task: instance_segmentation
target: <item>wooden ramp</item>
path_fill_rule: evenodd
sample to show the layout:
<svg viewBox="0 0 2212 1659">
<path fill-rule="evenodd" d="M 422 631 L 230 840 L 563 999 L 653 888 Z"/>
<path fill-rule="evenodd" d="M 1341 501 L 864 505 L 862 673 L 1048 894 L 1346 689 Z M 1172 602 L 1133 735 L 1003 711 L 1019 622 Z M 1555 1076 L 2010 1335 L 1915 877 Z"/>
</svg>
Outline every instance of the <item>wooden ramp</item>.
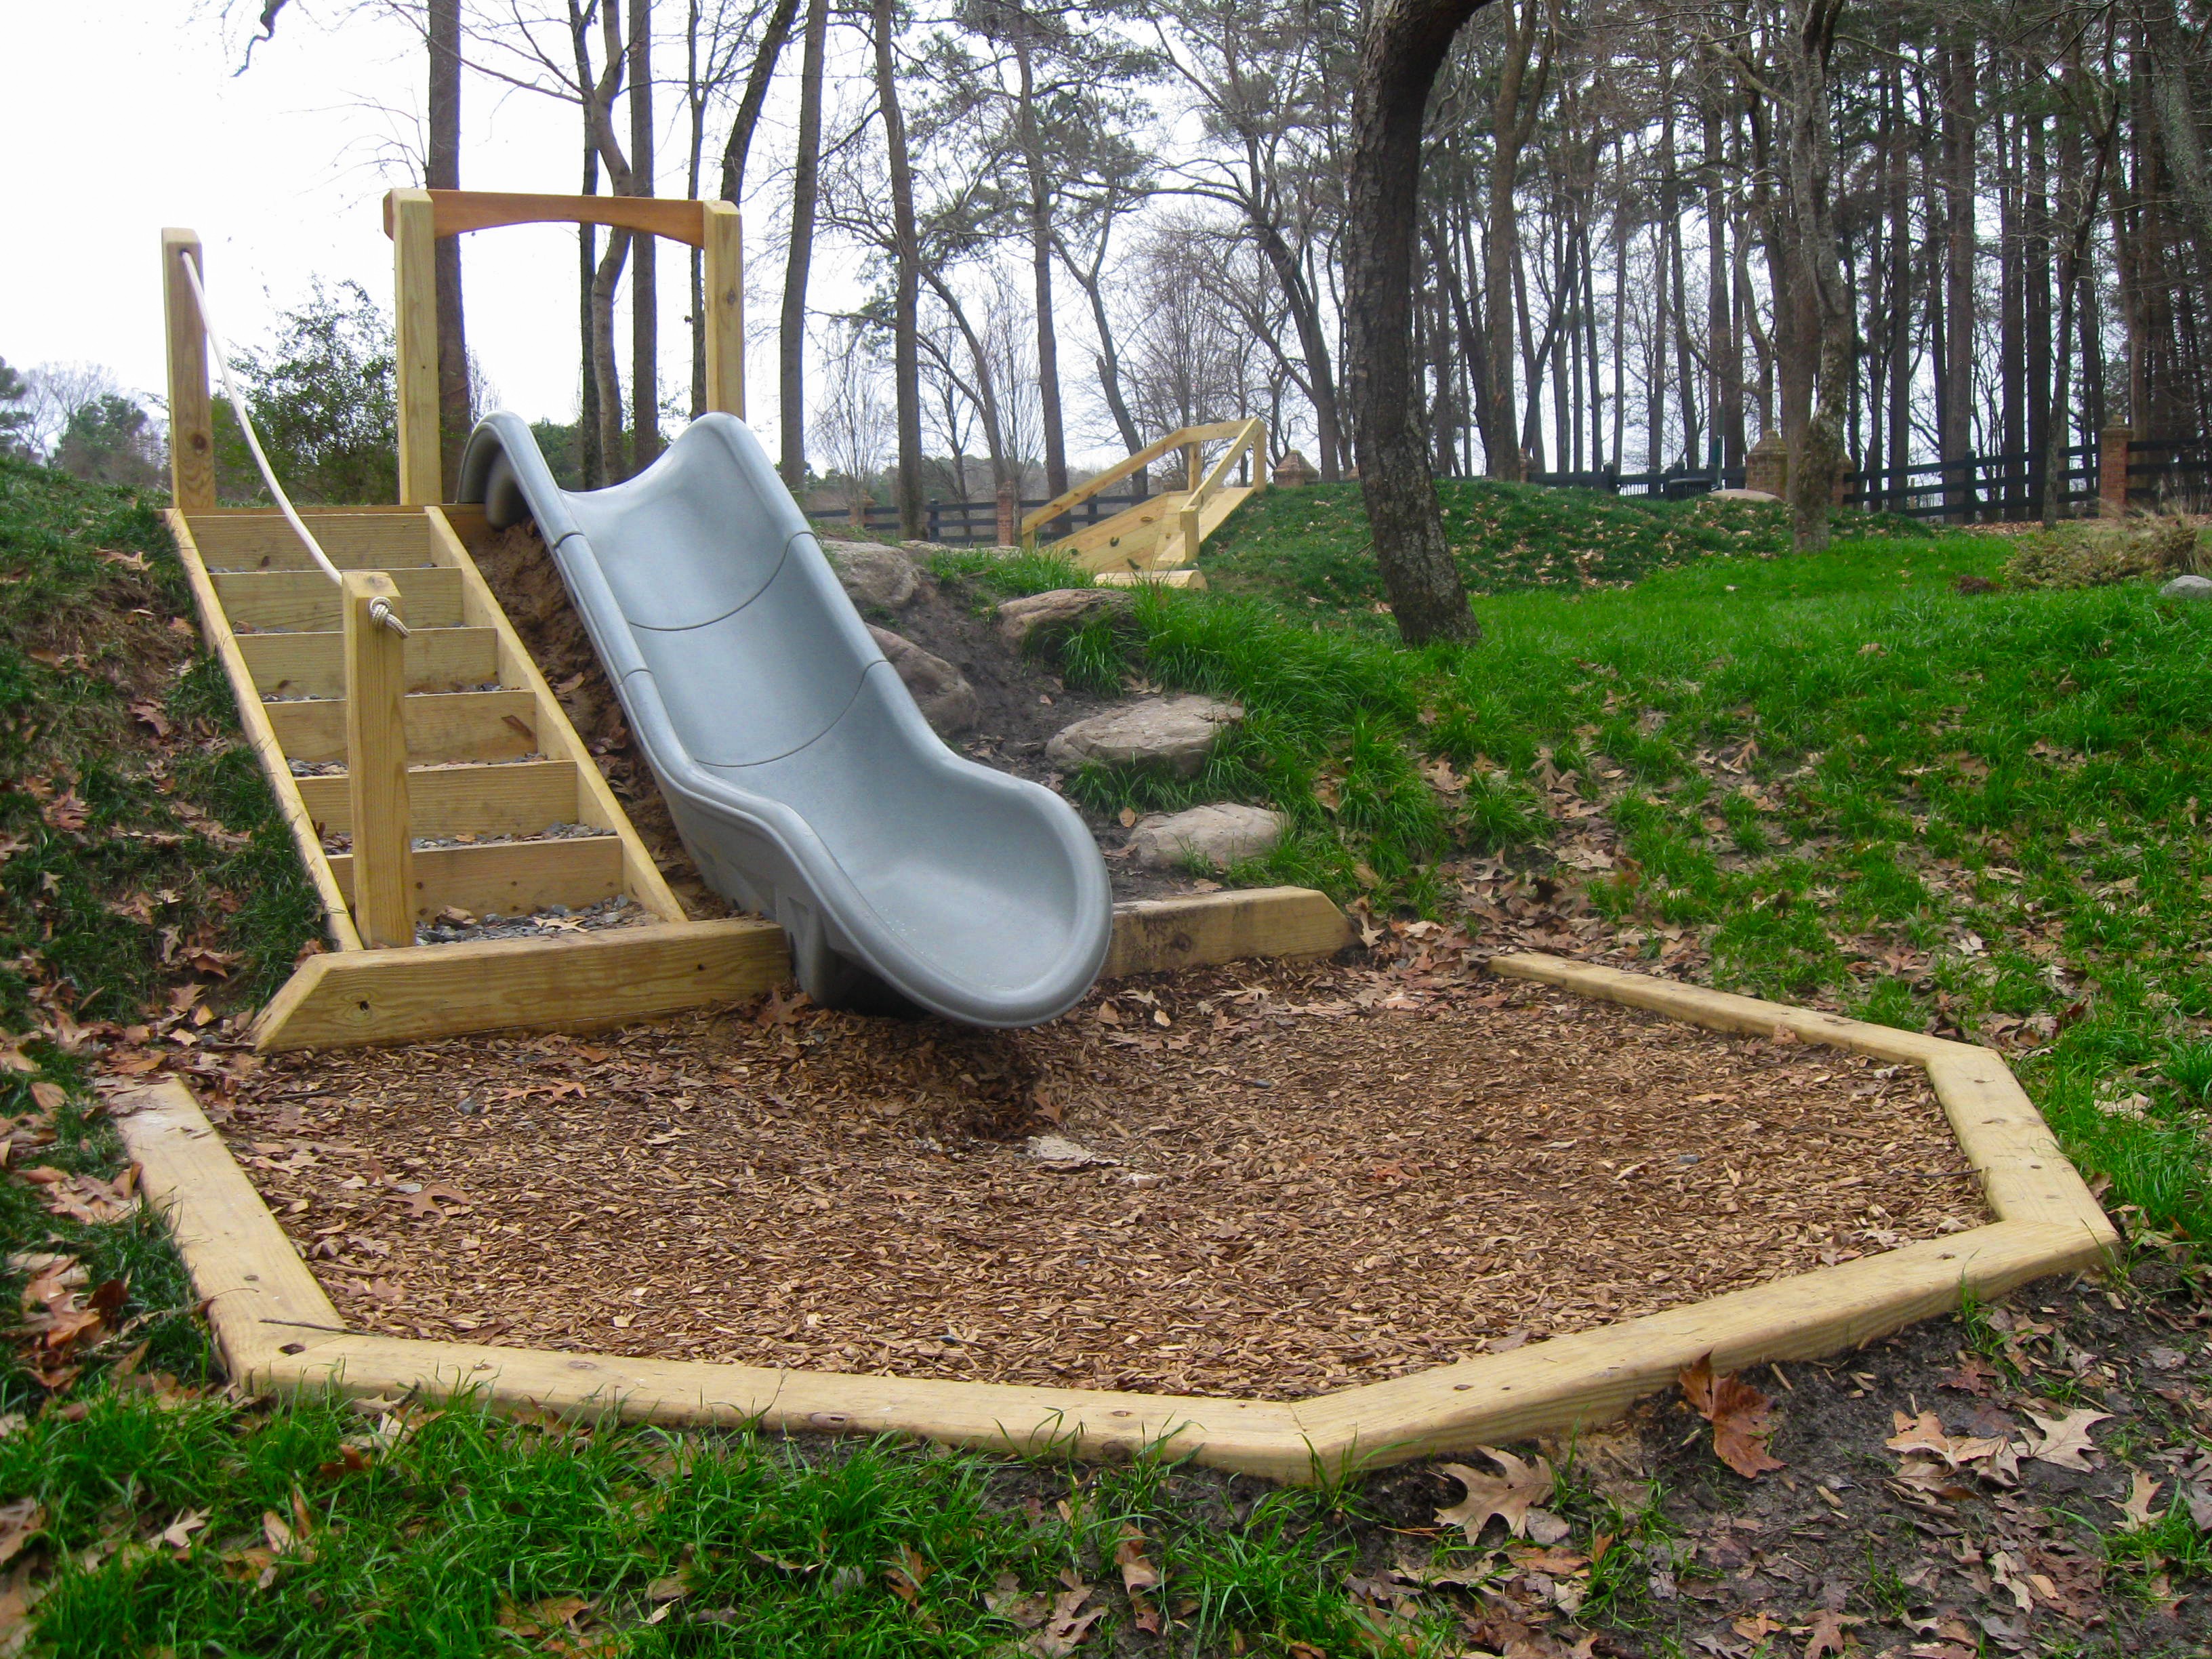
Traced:
<svg viewBox="0 0 2212 1659">
<path fill-rule="evenodd" d="M 1154 582 L 1170 586 L 1204 586 L 1195 562 L 1205 541 L 1246 501 L 1266 487 L 1267 459 L 1265 422 L 1254 419 L 1182 428 L 1156 442 L 1025 517 L 1022 526 L 1023 544 L 1034 547 L 1038 529 L 1178 447 L 1184 454 L 1187 488 L 1161 492 L 1052 544 L 1104 585 Z M 1209 468 L 1200 465 L 1205 446 L 1224 439 L 1227 444 Z M 1241 461 L 1249 469 L 1250 484 L 1233 483 Z"/>
</svg>

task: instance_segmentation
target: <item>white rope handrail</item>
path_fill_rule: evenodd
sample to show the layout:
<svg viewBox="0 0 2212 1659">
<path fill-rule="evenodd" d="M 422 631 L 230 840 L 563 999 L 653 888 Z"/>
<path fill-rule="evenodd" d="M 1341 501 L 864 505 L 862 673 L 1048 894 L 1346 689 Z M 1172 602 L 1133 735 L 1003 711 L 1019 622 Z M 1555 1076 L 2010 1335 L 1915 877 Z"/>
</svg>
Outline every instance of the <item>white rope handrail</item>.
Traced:
<svg viewBox="0 0 2212 1659">
<path fill-rule="evenodd" d="M 321 572 L 335 584 L 343 584 L 341 573 L 308 529 L 275 475 L 233 377 L 227 347 L 216 325 L 195 261 L 181 249 L 178 253 L 216 363 L 222 386 L 264 481 L 281 512 Z M 370 604 L 372 620 L 406 637 L 410 631 L 386 600 L 378 598 Z"/>
</svg>

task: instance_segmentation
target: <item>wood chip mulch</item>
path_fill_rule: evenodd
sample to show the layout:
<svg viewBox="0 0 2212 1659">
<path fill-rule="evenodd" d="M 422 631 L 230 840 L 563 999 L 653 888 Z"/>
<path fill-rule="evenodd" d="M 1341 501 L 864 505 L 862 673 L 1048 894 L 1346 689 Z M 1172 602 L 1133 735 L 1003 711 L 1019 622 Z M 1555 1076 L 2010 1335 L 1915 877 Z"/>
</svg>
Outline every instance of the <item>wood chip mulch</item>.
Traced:
<svg viewBox="0 0 2212 1659">
<path fill-rule="evenodd" d="M 823 1012 L 784 997 L 593 1037 L 492 1037 L 272 1060 L 245 1084 L 223 1130 L 349 1322 L 392 1334 L 848 1371 L 1282 1399 L 1332 1390 L 1669 1307 L 1984 1222 L 1978 1190 L 1919 1072 L 1786 1042 L 1735 1038 L 1464 969 L 1413 979 L 1360 965 L 1243 964 L 1109 987 L 1053 1025 L 1018 1034 Z"/>
</svg>

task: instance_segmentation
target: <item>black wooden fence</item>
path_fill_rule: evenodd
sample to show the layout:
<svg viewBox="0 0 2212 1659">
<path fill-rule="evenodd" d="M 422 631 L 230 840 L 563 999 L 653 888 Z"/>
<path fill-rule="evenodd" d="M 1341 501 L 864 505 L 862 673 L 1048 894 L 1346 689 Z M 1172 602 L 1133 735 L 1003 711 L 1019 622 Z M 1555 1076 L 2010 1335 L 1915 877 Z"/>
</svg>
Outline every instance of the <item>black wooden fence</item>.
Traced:
<svg viewBox="0 0 2212 1659">
<path fill-rule="evenodd" d="M 926 503 L 923 539 L 934 544 L 956 546 L 997 545 L 1000 537 L 996 500 L 947 502 L 933 500 Z M 1101 494 L 1079 505 L 1054 526 L 1056 533 L 1066 534 L 1071 529 L 1095 524 L 1146 497 L 1126 495 Z M 900 525 L 895 507 L 871 502 L 865 508 L 865 528 L 872 532 L 896 535 Z M 809 510 L 806 516 L 834 539 L 838 528 L 854 528 L 851 511 L 846 508 Z M 1048 504 L 1049 497 L 1020 500 L 1016 507 L 1017 528 L 1021 516 Z"/>
<path fill-rule="evenodd" d="M 1911 518 L 1958 523 L 2021 522 L 2041 517 L 2045 482 L 2043 458 L 2016 453 L 1974 455 L 1959 460 L 1845 472 L 1841 504 Z M 2154 438 L 2130 442 L 2126 471 L 2128 504 L 2144 509 L 2212 512 L 2212 438 Z M 1680 463 L 1662 470 L 1622 472 L 1618 468 L 1533 474 L 1529 482 L 1552 487 L 1583 489 L 1620 496 L 1683 500 L 1745 485 L 1743 467 L 1693 468 Z M 1000 539 L 996 501 L 932 502 L 927 505 L 926 539 L 950 545 L 993 545 Z M 2100 446 L 2093 444 L 2066 448 L 2057 481 L 2060 516 L 2094 514 L 2100 501 Z M 1056 533 L 1098 522 L 1143 497 L 1101 495 L 1080 505 L 1053 528 Z M 870 503 L 865 513 L 868 530 L 896 532 L 896 509 Z M 853 522 L 846 509 L 810 511 L 809 519 L 830 529 Z M 1021 501 L 1016 517 L 1045 505 L 1045 497 Z"/>
</svg>

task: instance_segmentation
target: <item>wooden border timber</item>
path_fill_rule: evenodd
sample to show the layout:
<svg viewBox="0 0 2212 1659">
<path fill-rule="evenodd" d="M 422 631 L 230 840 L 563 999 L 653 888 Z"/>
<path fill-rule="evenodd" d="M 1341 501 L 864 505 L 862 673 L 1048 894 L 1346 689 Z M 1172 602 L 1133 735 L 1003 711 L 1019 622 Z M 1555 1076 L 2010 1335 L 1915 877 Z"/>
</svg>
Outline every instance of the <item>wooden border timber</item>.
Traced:
<svg viewBox="0 0 2212 1659">
<path fill-rule="evenodd" d="M 1204 1463 L 1291 1483 L 1605 1422 L 1705 1355 L 1723 1373 L 1771 1361 L 1820 1358 L 1957 1307 L 1965 1293 L 1991 1297 L 2037 1278 L 2106 1263 L 2117 1240 L 2110 1224 L 1997 1055 L 1967 1045 L 1911 1038 L 1996 1219 L 1988 1225 L 1617 1324 L 1309 1400 L 1267 1402 L 858 1376 L 406 1340 L 348 1331 L 182 1084 L 172 1080 L 117 1096 L 112 1105 L 150 1202 L 167 1211 L 234 1379 L 256 1389 L 446 1395 L 473 1389 L 495 1407 L 602 1413 L 678 1426 L 757 1423 L 769 1431 L 897 1432 L 988 1449 L 1114 1457 L 1160 1443 Z M 1495 957 L 1494 970 L 1729 1030 L 1791 1030 L 1805 1040 L 1893 1059 L 1905 1033 L 1543 956 Z"/>
<path fill-rule="evenodd" d="M 263 1052 L 395 1043 L 491 1030 L 591 1030 L 759 994 L 789 979 L 788 944 L 774 923 L 742 918 L 614 929 L 558 939 L 487 940 L 318 956 L 306 961 L 256 1018 L 253 1041 Z M 1309 889 L 1277 888 L 1228 891 L 1188 899 L 1143 902 L 1116 908 L 1114 940 L 1102 978 L 1212 965 L 1255 956 L 1287 958 L 1330 954 L 1352 941 L 1350 922 L 1326 896 Z"/>
</svg>

